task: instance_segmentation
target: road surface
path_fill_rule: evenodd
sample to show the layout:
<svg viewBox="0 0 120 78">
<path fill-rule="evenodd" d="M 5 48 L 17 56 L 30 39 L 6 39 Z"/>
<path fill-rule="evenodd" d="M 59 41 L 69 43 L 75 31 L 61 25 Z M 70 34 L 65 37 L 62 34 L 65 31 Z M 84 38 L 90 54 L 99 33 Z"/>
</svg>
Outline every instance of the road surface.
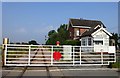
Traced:
<svg viewBox="0 0 120 78">
<path fill-rule="evenodd" d="M 101 77 L 102 75 L 102 78 L 108 78 L 106 77 L 113 78 L 119 78 L 120 77 L 119 73 L 120 75 L 120 72 L 117 72 L 117 69 L 102 68 L 100 67 L 48 67 L 48 69 L 45 68 L 47 67 L 27 67 L 27 68 L 23 73 L 24 67 L 3 67 L 2 74 L 2 78 L 7 78 L 11 77 L 18 78 L 31 77 L 29 76 L 36 77 L 40 77 L 38 78 L 42 77 L 51 78 L 57 78 L 55 77 L 60 78 L 74 78 L 79 77 L 77 78 L 82 77 L 86 77 L 84 78 L 89 77 L 93 77 L 93 76 L 97 78 L 97 77 Z M 119 74 L 119 77 L 118 76 Z"/>
</svg>

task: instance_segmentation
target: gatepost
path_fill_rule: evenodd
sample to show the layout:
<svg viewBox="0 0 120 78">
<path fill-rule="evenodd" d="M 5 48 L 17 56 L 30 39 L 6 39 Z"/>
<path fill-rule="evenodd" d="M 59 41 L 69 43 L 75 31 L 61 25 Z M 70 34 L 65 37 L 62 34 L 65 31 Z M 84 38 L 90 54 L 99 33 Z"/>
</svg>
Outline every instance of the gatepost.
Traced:
<svg viewBox="0 0 120 78">
<path fill-rule="evenodd" d="M 6 58 L 5 54 L 5 50 L 6 44 L 7 44 L 9 43 L 9 39 L 7 38 L 3 38 L 3 42 L 2 49 L 2 64 L 4 67 L 5 63 L 5 56 Z"/>
</svg>

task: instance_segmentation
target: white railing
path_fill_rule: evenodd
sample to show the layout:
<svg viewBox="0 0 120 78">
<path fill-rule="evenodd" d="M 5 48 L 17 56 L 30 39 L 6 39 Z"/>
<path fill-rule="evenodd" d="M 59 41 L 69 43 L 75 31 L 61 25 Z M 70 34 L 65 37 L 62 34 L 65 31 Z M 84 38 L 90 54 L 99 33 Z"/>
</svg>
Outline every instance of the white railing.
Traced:
<svg viewBox="0 0 120 78">
<path fill-rule="evenodd" d="M 116 62 L 116 54 L 114 53 L 109 53 L 105 52 L 107 53 L 101 52 L 94 52 L 93 49 L 95 47 L 90 46 L 92 47 L 84 46 L 85 47 L 81 46 L 74 46 L 66 45 L 62 46 L 50 45 L 20 45 L 10 44 L 6 44 L 8 45 L 4 45 L 4 65 L 7 66 L 72 66 L 89 65 L 109 65 L 110 62 Z M 59 61 L 54 60 L 53 55 L 53 54 L 55 51 L 59 51 L 62 55 L 62 56 Z M 86 47 L 89 50 L 85 50 Z"/>
</svg>

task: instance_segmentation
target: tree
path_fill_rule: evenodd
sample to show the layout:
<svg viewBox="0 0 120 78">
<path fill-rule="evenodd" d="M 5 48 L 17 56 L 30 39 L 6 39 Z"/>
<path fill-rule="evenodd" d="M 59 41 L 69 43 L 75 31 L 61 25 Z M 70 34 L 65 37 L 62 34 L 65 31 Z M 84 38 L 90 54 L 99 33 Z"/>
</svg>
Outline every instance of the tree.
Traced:
<svg viewBox="0 0 120 78">
<path fill-rule="evenodd" d="M 16 44 L 22 44 L 20 42 L 16 42 Z"/>
<path fill-rule="evenodd" d="M 81 44 L 82 43 L 78 40 L 67 40 L 63 43 L 66 45 L 71 45 L 76 46 Z"/>
<path fill-rule="evenodd" d="M 48 32 L 48 36 L 50 37 L 52 35 L 56 33 L 56 31 L 54 30 L 52 30 Z"/>
<path fill-rule="evenodd" d="M 23 42 L 20 44 L 27 45 L 29 44 L 25 42 Z"/>
<path fill-rule="evenodd" d="M 27 43 L 29 44 L 32 45 L 30 44 L 34 45 L 38 45 L 38 43 L 34 40 L 32 40 Z"/>
<path fill-rule="evenodd" d="M 57 30 L 57 32 L 54 30 L 49 31 L 48 35 L 49 37 L 47 41 L 46 40 L 46 44 L 55 45 L 56 43 L 56 41 L 60 41 L 60 44 L 64 44 L 65 40 L 67 40 L 69 37 L 68 38 L 69 34 L 69 33 L 67 29 L 67 24 L 64 24 L 60 25 L 60 26 Z"/>
<path fill-rule="evenodd" d="M 113 36 L 112 37 L 115 41 L 115 42 L 116 49 L 118 45 L 120 48 L 120 43 L 117 41 L 120 39 L 120 35 L 116 33 L 112 33 Z"/>
<path fill-rule="evenodd" d="M 67 24 L 64 24 L 60 26 L 61 27 L 57 29 L 59 30 L 57 30 L 59 35 L 62 39 L 64 41 L 68 39 L 69 37 L 69 33 L 67 29 Z"/>
</svg>

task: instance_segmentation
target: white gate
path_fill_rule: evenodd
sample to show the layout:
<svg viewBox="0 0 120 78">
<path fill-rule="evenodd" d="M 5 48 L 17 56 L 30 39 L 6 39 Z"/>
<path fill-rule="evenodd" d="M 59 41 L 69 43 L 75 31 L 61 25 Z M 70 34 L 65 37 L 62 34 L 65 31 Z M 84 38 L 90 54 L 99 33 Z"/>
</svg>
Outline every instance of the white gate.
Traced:
<svg viewBox="0 0 120 78">
<path fill-rule="evenodd" d="M 83 66 L 88 65 L 109 65 L 110 62 L 116 62 L 116 55 L 115 53 L 111 53 L 105 52 L 107 53 L 101 52 L 94 52 L 94 47 L 92 46 L 88 46 L 90 47 L 86 46 L 82 47 L 83 46 L 72 46 L 66 45 L 62 46 L 48 45 L 21 45 L 11 44 L 7 44 L 5 45 L 4 46 L 4 65 L 7 66 L 78 66 L 85 65 Z M 61 53 L 62 57 L 61 56 L 60 60 L 56 60 L 53 58 L 53 54 L 55 51 L 59 51 Z"/>
</svg>

